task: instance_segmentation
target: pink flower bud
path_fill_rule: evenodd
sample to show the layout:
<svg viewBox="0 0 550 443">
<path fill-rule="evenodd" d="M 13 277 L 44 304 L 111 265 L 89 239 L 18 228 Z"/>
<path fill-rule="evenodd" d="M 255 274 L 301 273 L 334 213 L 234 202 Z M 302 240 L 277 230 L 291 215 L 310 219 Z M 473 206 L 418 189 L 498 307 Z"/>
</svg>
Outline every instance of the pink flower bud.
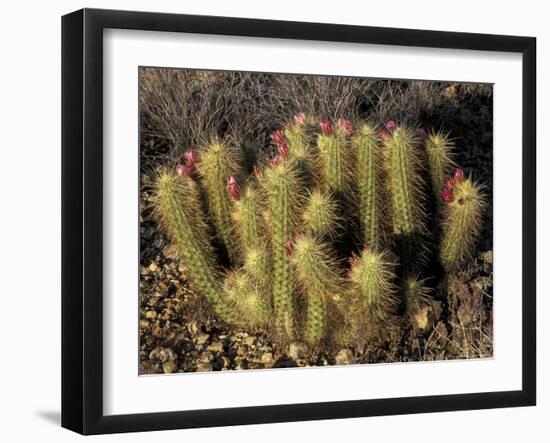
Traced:
<svg viewBox="0 0 550 443">
<path fill-rule="evenodd" d="M 283 160 L 287 158 L 288 156 L 288 147 L 286 143 L 285 142 L 281 142 L 283 143 L 278 144 L 277 148 L 280 156 Z"/>
<path fill-rule="evenodd" d="M 358 258 L 354 251 L 352 254 L 347 260 L 349 264 L 353 267 L 357 265 L 358 261 Z"/>
<path fill-rule="evenodd" d="M 462 169 L 458 168 L 455 170 L 454 179 L 456 183 L 461 183 L 463 180 L 464 174 Z"/>
<path fill-rule="evenodd" d="M 189 149 L 184 152 L 183 156 L 185 160 L 187 165 L 192 165 L 196 164 L 197 160 L 198 160 L 197 151 L 193 149 Z"/>
<path fill-rule="evenodd" d="M 386 128 L 390 133 L 397 128 L 397 126 L 396 122 L 392 120 L 389 120 L 385 122 L 384 125 Z"/>
<path fill-rule="evenodd" d="M 423 128 L 418 128 L 416 131 L 417 136 L 422 139 L 426 138 L 427 134 L 427 131 Z"/>
<path fill-rule="evenodd" d="M 387 142 L 390 138 L 390 133 L 384 128 L 377 132 L 377 136 L 383 140 L 385 142 Z"/>
<path fill-rule="evenodd" d="M 280 155 L 278 154 L 276 154 L 270 161 L 270 165 L 272 166 L 276 166 L 281 163 L 282 159 Z"/>
<path fill-rule="evenodd" d="M 292 240 L 290 239 L 288 239 L 284 246 L 285 252 L 287 256 L 291 256 L 292 254 L 292 245 L 293 247 Z"/>
<path fill-rule="evenodd" d="M 294 116 L 295 122 L 300 126 L 304 125 L 305 123 L 305 115 L 302 111 Z"/>
<path fill-rule="evenodd" d="M 351 122 L 345 118 L 341 117 L 339 119 L 337 123 L 337 127 L 341 129 L 346 131 L 347 135 L 350 136 L 353 134 L 353 126 Z"/>
<path fill-rule="evenodd" d="M 263 175 L 262 171 L 261 170 L 256 163 L 255 165 L 254 163 L 253 167 L 253 171 L 255 175 L 258 180 L 262 179 Z"/>
<path fill-rule="evenodd" d="M 454 182 L 453 178 L 448 178 L 445 183 L 448 189 L 452 191 L 452 190 L 454 186 Z"/>
<path fill-rule="evenodd" d="M 239 185 L 234 176 L 230 176 L 227 181 L 227 190 L 231 196 L 234 200 L 238 200 L 240 197 L 240 189 Z"/>
<path fill-rule="evenodd" d="M 283 131 L 279 129 L 274 132 L 273 133 L 271 136 L 272 139 L 275 144 L 277 144 L 277 145 L 282 143 L 285 142 L 285 137 Z"/>
<path fill-rule="evenodd" d="M 452 190 L 445 188 L 441 190 L 441 196 L 444 201 L 448 203 L 452 202 L 453 198 L 453 194 Z"/>
<path fill-rule="evenodd" d="M 195 166 L 193 165 L 189 165 L 177 164 L 175 169 L 178 176 L 186 176 L 190 178 L 192 178 L 193 175 L 195 171 Z"/>
<path fill-rule="evenodd" d="M 331 134 L 332 130 L 331 124 L 327 119 L 323 119 L 320 123 L 320 128 L 323 135 L 327 136 Z"/>
</svg>

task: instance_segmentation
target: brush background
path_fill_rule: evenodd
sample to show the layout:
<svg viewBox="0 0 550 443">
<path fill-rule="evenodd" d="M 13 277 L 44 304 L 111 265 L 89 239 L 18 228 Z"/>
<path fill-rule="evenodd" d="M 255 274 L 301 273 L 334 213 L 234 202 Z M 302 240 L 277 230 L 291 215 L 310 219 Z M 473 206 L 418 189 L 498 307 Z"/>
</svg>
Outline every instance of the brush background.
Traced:
<svg viewBox="0 0 550 443">
<path fill-rule="evenodd" d="M 2 439 L 6 441 L 81 441 L 85 438 L 59 428 L 60 400 L 60 88 L 60 16 L 82 7 L 112 8 L 324 22 L 538 36 L 538 146 L 542 155 L 543 123 L 550 119 L 550 88 L 542 88 L 543 76 L 550 72 L 550 34 L 543 2 L 531 0 L 520 2 L 482 2 L 471 0 L 445 5 L 438 1 L 404 1 L 365 3 L 343 0 L 336 3 L 322 0 L 311 3 L 281 0 L 277 3 L 211 0 L 188 2 L 129 0 L 55 0 L 50 2 L 24 1 L 5 3 L 2 12 L 4 22 L 1 31 L 2 68 L 0 72 L 0 127 L 2 131 L 2 171 L 0 178 L 4 201 L 0 223 L 3 241 L 0 268 L 2 279 L 2 363 L 0 367 L 0 412 L 2 419 Z M 343 420 L 121 435 L 95 437 L 92 441 L 173 442 L 189 441 L 262 442 L 306 439 L 326 442 L 364 436 L 374 439 L 404 440 L 424 443 L 443 439 L 447 442 L 482 441 L 544 441 L 549 432 L 547 418 L 550 413 L 550 385 L 544 376 L 550 369 L 550 323 L 539 321 L 539 401 L 538 407 L 368 418 Z M 550 236 L 541 230 L 539 238 L 539 320 L 550 307 L 550 302 L 541 295 L 550 293 L 550 282 L 541 273 L 550 266 Z M 550 195 L 550 182 L 540 172 L 550 170 L 550 156 L 539 155 L 539 226 L 550 224 L 550 203 L 540 197 Z"/>
</svg>

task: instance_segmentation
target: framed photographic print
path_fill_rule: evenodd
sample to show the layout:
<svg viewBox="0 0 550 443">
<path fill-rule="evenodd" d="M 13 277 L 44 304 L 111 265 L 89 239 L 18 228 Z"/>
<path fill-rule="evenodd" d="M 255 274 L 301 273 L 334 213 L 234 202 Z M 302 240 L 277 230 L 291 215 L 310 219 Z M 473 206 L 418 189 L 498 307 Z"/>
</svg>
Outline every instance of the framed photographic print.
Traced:
<svg viewBox="0 0 550 443">
<path fill-rule="evenodd" d="M 91 434 L 535 405 L 536 396 L 535 50 L 535 38 L 231 18 L 83 9 L 63 17 L 62 24 L 62 243 L 62 426 L 84 434 Z"/>
</svg>

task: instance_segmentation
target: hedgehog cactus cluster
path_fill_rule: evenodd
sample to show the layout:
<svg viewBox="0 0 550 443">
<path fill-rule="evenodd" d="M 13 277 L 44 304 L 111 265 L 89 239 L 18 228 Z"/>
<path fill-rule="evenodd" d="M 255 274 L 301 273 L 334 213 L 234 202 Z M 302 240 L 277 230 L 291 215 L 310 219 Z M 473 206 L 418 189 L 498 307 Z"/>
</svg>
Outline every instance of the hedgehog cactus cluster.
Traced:
<svg viewBox="0 0 550 443">
<path fill-rule="evenodd" d="M 300 112 L 288 125 L 273 132 L 271 149 L 254 153 L 254 159 L 261 158 L 248 174 L 247 145 L 239 149 L 217 138 L 198 150 L 188 149 L 174 168 L 159 171 L 156 183 L 156 210 L 163 227 L 175 244 L 196 290 L 208 300 L 215 314 L 228 324 L 268 332 L 280 343 L 302 341 L 317 349 L 323 349 L 336 342 L 352 344 L 375 331 L 383 331 L 384 325 L 399 318 L 405 321 L 430 300 L 434 292 L 433 284 L 440 276 L 429 275 L 428 260 L 438 260 L 444 273 L 453 272 L 472 255 L 480 228 L 485 204 L 481 187 L 452 162 L 452 145 L 447 135 L 440 132 L 429 132 L 388 121 L 381 125 L 365 122 L 353 123 L 344 118 L 317 120 Z M 431 233 L 427 227 L 434 225 L 441 227 Z M 427 207 L 434 207 L 429 221 Z"/>
</svg>

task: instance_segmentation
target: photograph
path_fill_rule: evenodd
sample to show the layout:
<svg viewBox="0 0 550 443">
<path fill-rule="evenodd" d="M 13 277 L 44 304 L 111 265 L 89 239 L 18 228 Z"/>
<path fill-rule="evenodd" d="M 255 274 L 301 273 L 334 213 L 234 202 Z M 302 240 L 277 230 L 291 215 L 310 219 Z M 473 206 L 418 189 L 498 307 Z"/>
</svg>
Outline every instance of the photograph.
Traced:
<svg viewBox="0 0 550 443">
<path fill-rule="evenodd" d="M 493 358 L 492 225 L 493 133 L 493 84 L 366 78 L 278 73 L 219 71 L 140 66 L 139 70 L 140 204 L 139 375 L 215 371 Z"/>
</svg>

